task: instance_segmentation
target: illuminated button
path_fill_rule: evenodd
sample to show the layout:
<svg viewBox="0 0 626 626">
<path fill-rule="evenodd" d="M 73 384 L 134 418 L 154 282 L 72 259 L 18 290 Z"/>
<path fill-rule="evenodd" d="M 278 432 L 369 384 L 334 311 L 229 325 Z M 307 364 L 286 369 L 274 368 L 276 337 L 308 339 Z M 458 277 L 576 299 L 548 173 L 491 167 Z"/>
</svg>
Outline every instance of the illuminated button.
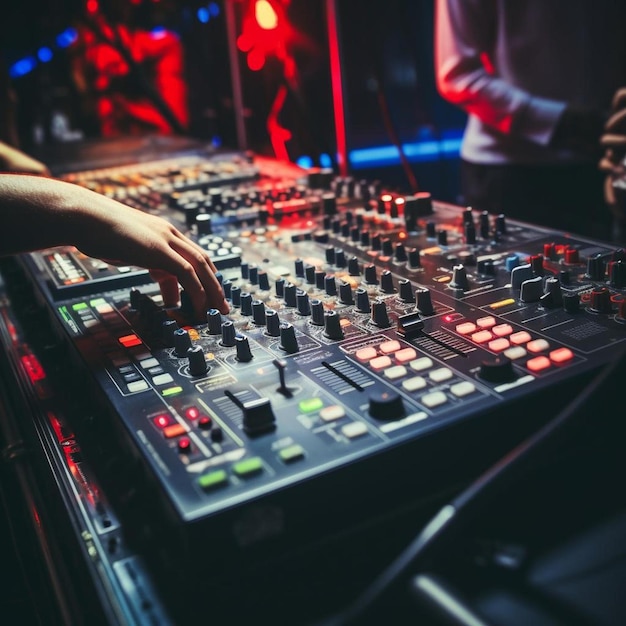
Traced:
<svg viewBox="0 0 626 626">
<path fill-rule="evenodd" d="M 417 354 L 416 350 L 412 348 L 408 347 L 400 350 L 395 353 L 394 357 L 398 363 L 406 363 L 416 358 Z"/>
<path fill-rule="evenodd" d="M 140 380 L 138 381 L 132 382 L 127 385 L 128 391 L 132 393 L 143 391 L 150 389 L 148 383 L 144 380 Z"/>
<path fill-rule="evenodd" d="M 129 334 L 118 338 L 119 343 L 123 345 L 124 347 L 129 348 L 143 344 L 141 340 L 137 335 L 133 334 Z"/>
<path fill-rule="evenodd" d="M 83 319 L 83 323 L 86 329 L 92 328 L 100 324 L 101 322 L 94 318 L 89 318 L 87 319 Z"/>
<path fill-rule="evenodd" d="M 448 368 L 443 367 L 434 370 L 429 373 L 429 378 L 434 382 L 439 383 L 449 379 L 453 376 L 453 372 Z"/>
<path fill-rule="evenodd" d="M 473 341 L 479 344 L 487 343 L 489 341 L 494 337 L 491 332 L 487 330 L 482 330 L 472 335 L 471 338 Z"/>
<path fill-rule="evenodd" d="M 200 428 L 204 430 L 210 430 L 213 424 L 213 422 L 212 418 L 206 415 L 201 415 L 199 418 L 197 423 Z"/>
<path fill-rule="evenodd" d="M 356 359 L 362 362 L 367 362 L 376 357 L 377 355 L 377 351 L 373 346 L 368 346 L 357 351 L 355 354 Z"/>
<path fill-rule="evenodd" d="M 321 398 L 315 397 L 316 398 L 311 398 L 300 401 L 298 406 L 301 413 L 310 413 L 318 410 L 323 407 L 323 402 Z"/>
<path fill-rule="evenodd" d="M 564 347 L 553 350 L 549 353 L 549 357 L 552 362 L 561 364 L 570 360 L 573 359 L 574 355 L 572 351 L 569 348 Z"/>
<path fill-rule="evenodd" d="M 384 355 L 378 357 L 371 360 L 369 364 L 373 369 L 379 371 L 391 366 L 392 362 L 389 356 Z"/>
<path fill-rule="evenodd" d="M 440 391 L 436 391 L 425 395 L 421 397 L 421 401 L 425 406 L 429 408 L 433 408 L 441 405 L 447 402 L 447 398 L 446 394 Z"/>
<path fill-rule="evenodd" d="M 515 345 L 519 345 L 524 344 L 528 342 L 532 339 L 531 335 L 526 331 L 520 331 L 512 334 L 509 338 L 510 342 Z"/>
<path fill-rule="evenodd" d="M 505 356 L 512 360 L 516 360 L 525 356 L 527 353 L 526 349 L 521 346 L 514 346 L 504 351 Z"/>
<path fill-rule="evenodd" d="M 72 306 L 72 309 L 75 311 L 79 311 L 87 309 L 88 307 L 87 303 L 83 302 L 81 303 L 77 303 Z"/>
<path fill-rule="evenodd" d="M 500 337 L 489 342 L 488 347 L 491 351 L 496 352 L 502 352 L 510 347 L 510 343 L 506 338 Z"/>
<path fill-rule="evenodd" d="M 152 419 L 154 423 L 158 428 L 162 429 L 171 424 L 173 420 L 171 416 L 167 414 L 161 414 Z"/>
<path fill-rule="evenodd" d="M 480 318 L 476 321 L 476 325 L 482 329 L 487 329 L 492 327 L 496 325 L 496 319 L 492 316 L 487 316 Z"/>
<path fill-rule="evenodd" d="M 504 324 L 500 324 L 493 327 L 491 331 L 495 336 L 499 337 L 503 337 L 509 335 L 514 331 L 511 325 L 506 323 Z"/>
<path fill-rule="evenodd" d="M 159 365 L 159 361 L 155 358 L 151 357 L 153 358 L 147 358 L 143 360 L 140 361 L 140 366 L 144 369 L 148 369 L 156 367 L 160 366 Z"/>
<path fill-rule="evenodd" d="M 169 439 L 178 437 L 185 434 L 187 432 L 185 427 L 181 424 L 176 423 L 171 425 L 164 427 L 163 429 L 163 433 L 165 437 Z"/>
<path fill-rule="evenodd" d="M 204 490 L 211 490 L 218 487 L 226 485 L 228 481 L 228 477 L 226 471 L 221 469 L 204 474 L 198 478 L 198 485 Z"/>
<path fill-rule="evenodd" d="M 200 416 L 200 412 L 198 408 L 194 406 L 195 407 L 191 407 L 187 408 L 184 412 L 185 413 L 185 417 L 189 420 L 196 420 Z"/>
<path fill-rule="evenodd" d="M 410 367 L 415 371 L 423 371 L 433 366 L 433 361 L 428 357 L 421 357 L 410 362 Z"/>
<path fill-rule="evenodd" d="M 345 411 L 343 407 L 339 405 L 332 405 L 322 408 L 319 414 L 321 419 L 325 422 L 329 422 L 337 420 L 345 416 Z"/>
<path fill-rule="evenodd" d="M 177 446 L 179 453 L 184 454 L 188 454 L 191 450 L 191 440 L 187 437 L 182 437 L 177 441 Z"/>
<path fill-rule="evenodd" d="M 233 472 L 240 477 L 248 477 L 260 473 L 263 469 L 263 465 L 260 457 L 253 457 L 251 458 L 245 459 L 235 463 L 232 467 Z"/>
<path fill-rule="evenodd" d="M 304 449 L 298 444 L 293 444 L 293 445 L 283 448 L 279 452 L 279 456 L 282 461 L 286 463 L 290 463 L 297 460 L 304 458 Z"/>
<path fill-rule="evenodd" d="M 539 356 L 529 360 L 526 364 L 529 370 L 536 372 L 544 370 L 550 367 L 551 363 L 548 357 L 544 356 Z"/>
<path fill-rule="evenodd" d="M 175 386 L 164 389 L 161 390 L 161 394 L 163 397 L 167 397 L 177 395 L 183 392 L 183 388 L 180 386 Z"/>
<path fill-rule="evenodd" d="M 415 376 L 402 382 L 402 388 L 408 392 L 413 392 L 422 389 L 426 386 L 426 381 L 423 377 L 419 376 Z"/>
<path fill-rule="evenodd" d="M 402 365 L 397 365 L 388 368 L 384 370 L 384 376 L 390 380 L 395 380 L 404 376 L 407 374 L 407 368 Z"/>
<path fill-rule="evenodd" d="M 154 384 L 158 386 L 164 385 L 173 382 L 173 378 L 169 373 L 165 373 L 156 376 L 152 379 Z"/>
<path fill-rule="evenodd" d="M 352 422 L 342 427 L 341 431 L 343 435 L 350 439 L 354 439 L 368 433 L 367 427 L 364 423 L 360 422 Z"/>
<path fill-rule="evenodd" d="M 450 388 L 451 393 L 458 397 L 463 397 L 472 394 L 476 389 L 475 385 L 469 381 L 465 381 L 452 385 Z"/>
<path fill-rule="evenodd" d="M 547 340 L 543 339 L 537 339 L 532 341 L 531 341 L 526 344 L 526 348 L 529 352 L 536 353 L 542 352 L 548 350 L 550 346 Z"/>
<path fill-rule="evenodd" d="M 379 345 L 380 351 L 384 354 L 390 354 L 400 350 L 401 346 L 397 340 L 392 340 L 390 341 L 384 342 Z"/>
<path fill-rule="evenodd" d="M 464 335 L 470 334 L 476 331 L 476 325 L 471 322 L 465 322 L 456 326 L 456 330 L 459 334 Z"/>
</svg>

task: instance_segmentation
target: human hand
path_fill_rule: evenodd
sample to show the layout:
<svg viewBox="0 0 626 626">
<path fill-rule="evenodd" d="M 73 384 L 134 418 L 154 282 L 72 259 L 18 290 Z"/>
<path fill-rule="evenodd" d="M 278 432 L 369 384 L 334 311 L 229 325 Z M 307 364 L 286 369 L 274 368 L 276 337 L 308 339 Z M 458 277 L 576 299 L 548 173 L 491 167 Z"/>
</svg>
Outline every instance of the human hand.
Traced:
<svg viewBox="0 0 626 626">
<path fill-rule="evenodd" d="M 89 191 L 90 209 L 79 212 L 72 227 L 76 247 L 86 255 L 102 259 L 117 265 L 123 264 L 136 265 L 147 269 L 160 287 L 165 307 L 177 306 L 179 299 L 179 283 L 190 297 L 197 319 L 205 319 L 207 309 L 215 308 L 224 314 L 228 314 L 229 308 L 216 275 L 217 271 L 207 252 L 164 219 L 127 206 L 104 196 Z"/>
</svg>

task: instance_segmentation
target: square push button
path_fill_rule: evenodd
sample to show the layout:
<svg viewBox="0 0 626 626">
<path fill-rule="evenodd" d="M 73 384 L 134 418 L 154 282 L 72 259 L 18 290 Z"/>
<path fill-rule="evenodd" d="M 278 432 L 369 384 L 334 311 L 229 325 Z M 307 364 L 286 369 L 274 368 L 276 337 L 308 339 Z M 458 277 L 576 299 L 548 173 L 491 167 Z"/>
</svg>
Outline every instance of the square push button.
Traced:
<svg viewBox="0 0 626 626">
<path fill-rule="evenodd" d="M 253 457 L 239 461 L 232 466 L 232 470 L 237 476 L 246 478 L 259 473 L 263 470 L 262 460 L 258 457 Z"/>
</svg>

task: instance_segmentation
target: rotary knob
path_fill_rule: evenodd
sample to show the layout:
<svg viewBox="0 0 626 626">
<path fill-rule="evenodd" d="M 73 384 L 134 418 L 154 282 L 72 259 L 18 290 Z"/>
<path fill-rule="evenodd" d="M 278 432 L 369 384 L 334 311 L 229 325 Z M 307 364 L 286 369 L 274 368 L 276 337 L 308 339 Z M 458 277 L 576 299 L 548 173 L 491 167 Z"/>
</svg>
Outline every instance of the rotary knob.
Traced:
<svg viewBox="0 0 626 626">
<path fill-rule="evenodd" d="M 401 396 L 396 392 L 392 390 L 385 390 L 372 392 L 369 397 L 369 414 L 374 418 L 382 420 L 393 420 L 401 418 L 405 416 L 405 408 Z"/>
<path fill-rule="evenodd" d="M 480 370 L 479 375 L 483 380 L 494 383 L 502 383 L 511 382 L 516 379 L 516 375 L 512 363 L 511 359 L 503 355 L 497 355 L 483 360 L 480 366 Z"/>
</svg>

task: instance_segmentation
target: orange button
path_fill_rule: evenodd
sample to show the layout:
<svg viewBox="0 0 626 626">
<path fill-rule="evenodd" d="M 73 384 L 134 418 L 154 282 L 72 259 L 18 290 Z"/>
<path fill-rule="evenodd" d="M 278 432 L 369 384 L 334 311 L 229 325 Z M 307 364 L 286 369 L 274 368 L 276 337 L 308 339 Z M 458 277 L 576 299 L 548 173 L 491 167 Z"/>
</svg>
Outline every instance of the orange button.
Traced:
<svg viewBox="0 0 626 626">
<path fill-rule="evenodd" d="M 164 436 L 169 439 L 170 438 L 174 438 L 184 434 L 187 432 L 184 426 L 180 424 L 176 423 L 166 427 L 163 430 Z"/>
<path fill-rule="evenodd" d="M 370 361 L 372 359 L 377 356 L 377 352 L 375 348 L 370 346 L 357 350 L 355 356 L 359 361 L 364 362 Z"/>
<path fill-rule="evenodd" d="M 411 361 L 416 358 L 417 354 L 416 350 L 412 348 L 408 347 L 396 352 L 394 356 L 398 363 L 405 363 Z"/>
<path fill-rule="evenodd" d="M 553 350 L 548 354 L 552 362 L 557 363 L 563 363 L 573 359 L 574 355 L 572 351 L 569 348 L 564 347 Z"/>
<path fill-rule="evenodd" d="M 504 337 L 500 337 L 489 342 L 488 346 L 491 351 L 496 352 L 501 352 L 509 348 L 510 344 L 508 340 Z"/>
<path fill-rule="evenodd" d="M 526 331 L 520 331 L 510 335 L 509 339 L 513 345 L 520 345 L 529 342 L 532 338 L 530 334 Z"/>
<path fill-rule="evenodd" d="M 551 363 L 547 356 L 540 356 L 529 360 L 526 365 L 530 371 L 537 372 L 543 370 L 550 367 Z"/>
<path fill-rule="evenodd" d="M 118 338 L 119 343 L 121 343 L 124 347 L 129 348 L 143 344 L 141 340 L 138 336 L 134 334 L 123 336 Z"/>
<path fill-rule="evenodd" d="M 495 336 L 501 337 L 509 335 L 513 332 L 513 328 L 509 324 L 503 323 L 505 324 L 500 324 L 493 327 L 491 330 Z"/>
<path fill-rule="evenodd" d="M 391 360 L 389 356 L 383 355 L 371 360 L 369 364 L 372 368 L 376 370 L 380 370 L 384 369 L 388 367 L 392 364 Z"/>
<path fill-rule="evenodd" d="M 473 334 L 470 338 L 475 342 L 481 344 L 489 341 L 494 337 L 488 330 L 484 330 Z"/>
<path fill-rule="evenodd" d="M 399 342 L 396 340 L 389 340 L 391 341 L 384 342 L 379 345 L 380 351 L 384 354 L 389 354 L 398 351 L 401 347 Z"/>
</svg>

